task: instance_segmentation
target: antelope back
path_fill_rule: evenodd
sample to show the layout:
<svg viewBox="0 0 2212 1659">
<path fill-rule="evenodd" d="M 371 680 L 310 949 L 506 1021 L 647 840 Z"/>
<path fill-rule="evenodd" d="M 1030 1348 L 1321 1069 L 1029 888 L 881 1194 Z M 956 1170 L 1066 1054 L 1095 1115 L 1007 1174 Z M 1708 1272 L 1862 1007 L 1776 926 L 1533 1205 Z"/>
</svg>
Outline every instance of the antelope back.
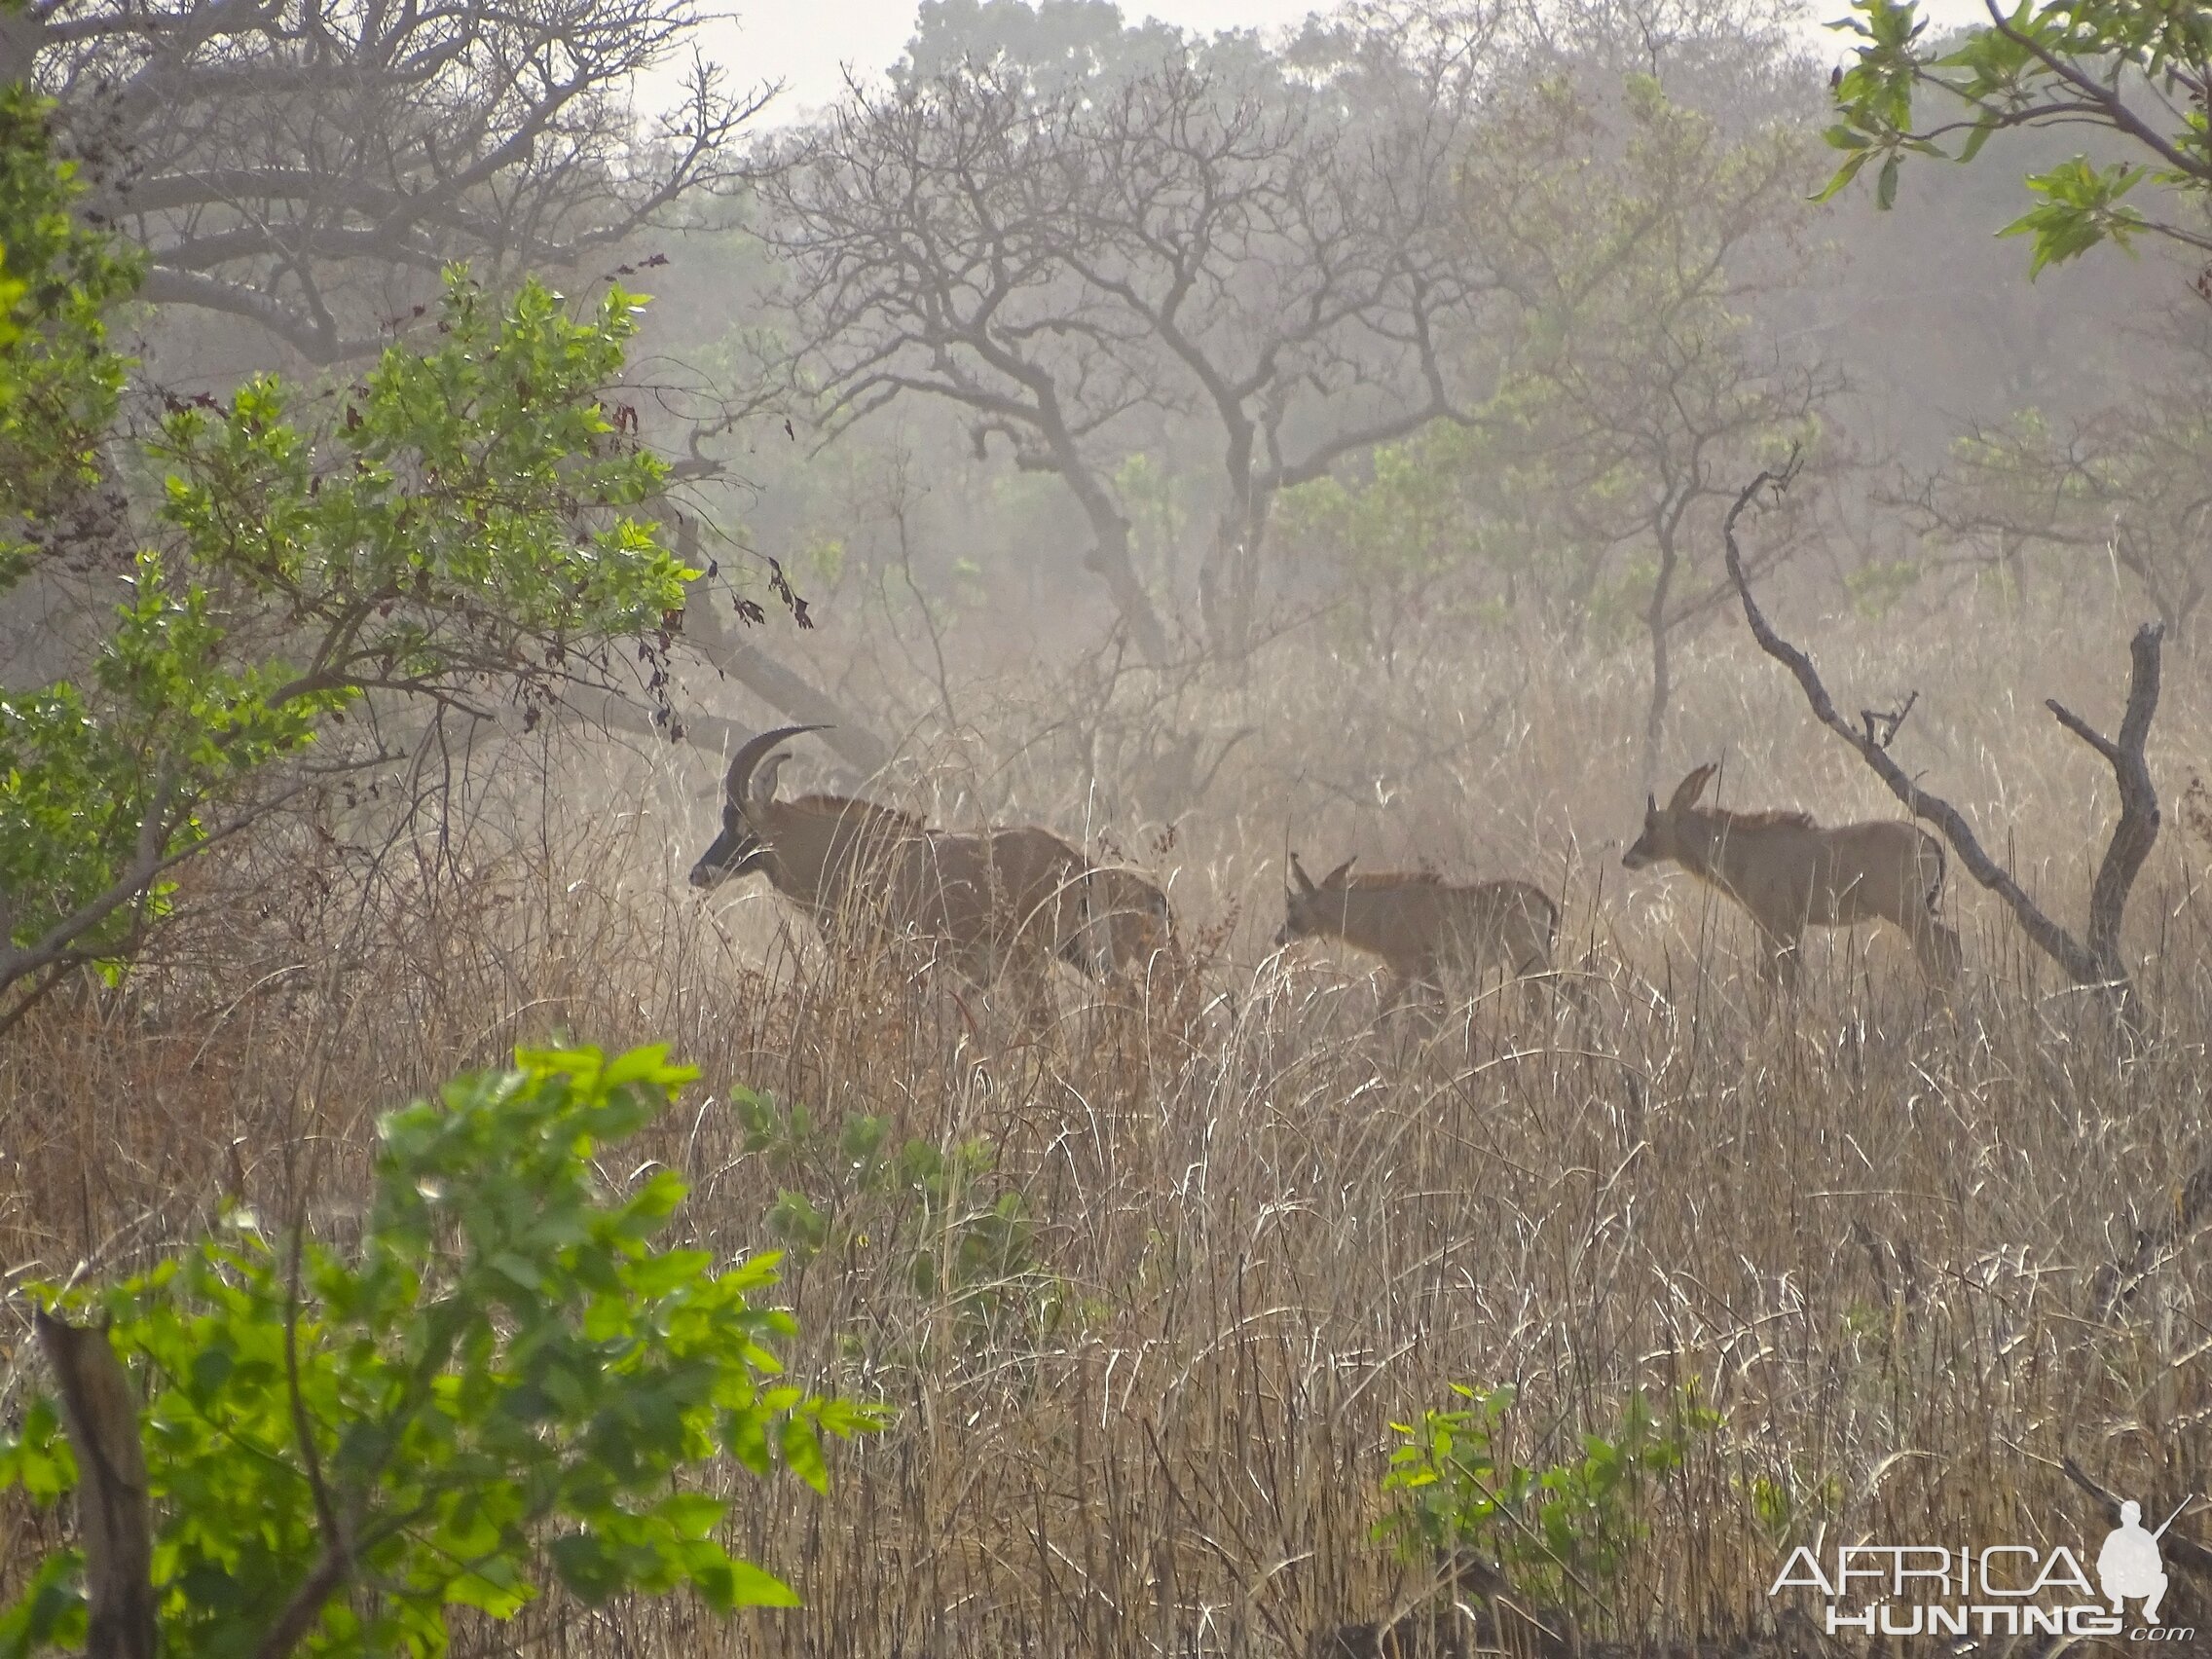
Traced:
<svg viewBox="0 0 2212 1659">
<path fill-rule="evenodd" d="M 1061 943 L 1060 954 L 1090 977 L 1103 979 L 1118 972 L 1141 971 L 1160 951 L 1169 948 L 1173 935 L 1173 917 L 1165 894 L 1155 882 L 1137 870 L 1114 866 L 1088 866 L 1081 875 L 1082 909 L 1080 935 Z"/>
<path fill-rule="evenodd" d="M 928 833 L 923 821 L 910 813 L 855 797 L 816 794 L 775 804 L 761 816 L 766 868 L 780 891 L 820 917 L 854 906 L 879 907 L 901 849 Z"/>
</svg>

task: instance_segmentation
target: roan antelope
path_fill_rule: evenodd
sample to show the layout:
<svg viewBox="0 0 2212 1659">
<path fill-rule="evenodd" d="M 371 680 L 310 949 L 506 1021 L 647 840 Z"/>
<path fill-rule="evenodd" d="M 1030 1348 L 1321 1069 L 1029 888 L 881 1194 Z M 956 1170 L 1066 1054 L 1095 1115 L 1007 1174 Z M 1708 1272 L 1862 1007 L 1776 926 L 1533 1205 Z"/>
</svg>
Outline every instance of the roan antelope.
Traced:
<svg viewBox="0 0 2212 1659">
<path fill-rule="evenodd" d="M 1941 842 L 1915 825 L 1886 820 L 1824 828 L 1803 812 L 1738 813 L 1695 804 L 1717 768 L 1710 763 L 1694 769 L 1680 782 L 1664 809 L 1648 794 L 1642 833 L 1621 861 L 1630 870 L 1671 861 L 1722 892 L 1749 912 L 1769 948 L 1767 971 L 1788 986 L 1796 983 L 1800 937 L 1807 926 L 1853 926 L 1879 918 L 1903 931 L 1924 973 L 1933 980 L 1948 980 L 1958 973 L 1962 957 L 1959 936 L 1935 915 L 1946 866 Z"/>
<path fill-rule="evenodd" d="M 789 752 L 773 753 L 786 739 L 825 727 L 799 724 L 760 733 L 739 748 L 725 777 L 721 831 L 689 871 L 690 886 L 708 890 L 729 878 L 759 870 L 778 890 L 825 925 L 853 905 L 880 903 L 896 848 L 925 833 L 923 822 L 909 814 L 856 798 L 815 793 L 781 802 L 775 798 L 776 776 Z"/>
<path fill-rule="evenodd" d="M 895 856 L 889 909 L 895 929 L 980 986 L 1011 980 L 1027 1013 L 1035 1018 L 1049 1006 L 1049 964 L 1055 954 L 1083 967 L 1074 940 L 1081 925 L 1081 885 L 1088 866 L 1080 854 L 1060 837 L 1036 827 L 975 832 L 933 831 L 901 844 Z"/>
<path fill-rule="evenodd" d="M 974 833 L 935 832 L 911 814 L 850 797 L 817 794 L 778 801 L 775 779 L 788 752 L 774 752 L 786 739 L 823 727 L 802 724 L 762 733 L 741 746 L 725 777 L 722 831 L 692 867 L 690 884 L 701 889 L 756 870 L 826 928 L 842 923 L 880 927 L 922 940 L 970 979 L 986 986 L 1011 974 L 1031 1009 L 1042 1007 L 1049 961 L 1056 955 L 1094 978 L 1121 965 L 1122 930 L 1111 913 L 1095 916 L 1094 870 L 1075 848 L 1049 830 L 1031 826 Z"/>
<path fill-rule="evenodd" d="M 1138 871 L 1090 865 L 1081 852 L 1051 831 L 1032 826 L 970 833 L 932 832 L 900 848 L 892 897 L 897 920 L 908 933 L 933 940 L 965 976 L 983 985 L 1011 976 L 1034 1012 L 1044 1007 L 1049 961 L 1056 957 L 1095 981 L 1143 966 L 1170 938 L 1171 918 L 1163 893 Z"/>
<path fill-rule="evenodd" d="M 1119 973 L 1141 973 L 1157 954 L 1171 947 L 1174 918 L 1162 888 L 1139 871 L 1122 866 L 1088 866 L 1082 879 L 1079 931 L 1062 946 L 1061 954 L 1089 977 L 1103 980 Z"/>
<path fill-rule="evenodd" d="M 1515 978 L 1550 970 L 1559 907 L 1541 889 L 1516 879 L 1454 885 L 1429 872 L 1373 872 L 1352 876 L 1348 858 L 1316 885 L 1308 875 L 1294 852 L 1289 866 L 1296 885 L 1285 890 L 1286 920 L 1275 940 L 1278 948 L 1302 938 L 1327 937 L 1382 958 L 1394 976 L 1384 1008 L 1393 1007 L 1418 983 L 1443 992 L 1446 975 L 1456 973 L 1479 979 L 1493 965 Z"/>
</svg>

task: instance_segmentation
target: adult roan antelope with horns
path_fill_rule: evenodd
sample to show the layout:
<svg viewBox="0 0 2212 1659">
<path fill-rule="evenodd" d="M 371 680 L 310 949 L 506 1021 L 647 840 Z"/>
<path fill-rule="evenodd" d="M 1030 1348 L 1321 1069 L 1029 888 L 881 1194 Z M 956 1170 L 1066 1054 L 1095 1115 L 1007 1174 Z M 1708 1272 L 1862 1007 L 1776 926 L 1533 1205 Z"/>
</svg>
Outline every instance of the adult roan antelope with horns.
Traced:
<svg viewBox="0 0 2212 1659">
<path fill-rule="evenodd" d="M 1477 981 L 1494 966 L 1514 979 L 1550 970 L 1559 911 L 1551 897 L 1530 883 L 1507 879 L 1456 886 L 1428 871 L 1380 871 L 1351 875 L 1349 858 L 1315 884 L 1293 852 L 1287 861 L 1294 884 L 1285 890 L 1286 920 L 1275 940 L 1278 948 L 1304 938 L 1332 938 L 1383 960 L 1393 977 L 1383 1008 L 1394 1008 L 1417 984 L 1443 994 L 1448 977 L 1466 976 Z"/>
<path fill-rule="evenodd" d="M 1847 927 L 1884 919 L 1902 931 L 1927 977 L 1941 983 L 1957 976 L 1962 957 L 1959 936 L 1935 914 L 1946 867 L 1941 843 L 1917 826 L 1892 820 L 1824 827 L 1800 811 L 1736 812 L 1696 804 L 1717 768 L 1710 762 L 1688 773 L 1663 809 L 1649 793 L 1642 832 L 1621 861 L 1630 870 L 1672 862 L 1729 897 L 1750 914 L 1767 946 L 1765 971 L 1788 987 L 1797 982 L 1799 943 L 1806 926 Z"/>
<path fill-rule="evenodd" d="M 739 748 L 725 778 L 721 832 L 690 871 L 691 885 L 704 889 L 756 869 L 826 928 L 879 928 L 922 943 L 940 960 L 985 987 L 1009 977 L 1032 1015 L 1048 1006 L 1049 962 L 1056 955 L 1091 977 L 1104 977 L 1164 940 L 1168 924 L 1164 896 L 1138 872 L 1092 866 L 1077 849 L 1050 830 L 1029 826 L 972 833 L 932 830 L 911 814 L 850 797 L 817 793 L 780 801 L 774 792 L 787 739 L 825 727 L 799 724 L 761 733 Z"/>
<path fill-rule="evenodd" d="M 755 870 L 766 874 L 773 886 L 826 927 L 858 909 L 872 910 L 881 906 L 898 848 L 927 831 L 923 822 L 911 814 L 853 797 L 816 793 L 786 800 L 776 799 L 776 776 L 791 753 L 780 748 L 788 739 L 828 727 L 802 724 L 768 730 L 750 739 L 734 754 L 725 777 L 720 832 L 689 871 L 690 886 L 704 890 Z"/>
</svg>

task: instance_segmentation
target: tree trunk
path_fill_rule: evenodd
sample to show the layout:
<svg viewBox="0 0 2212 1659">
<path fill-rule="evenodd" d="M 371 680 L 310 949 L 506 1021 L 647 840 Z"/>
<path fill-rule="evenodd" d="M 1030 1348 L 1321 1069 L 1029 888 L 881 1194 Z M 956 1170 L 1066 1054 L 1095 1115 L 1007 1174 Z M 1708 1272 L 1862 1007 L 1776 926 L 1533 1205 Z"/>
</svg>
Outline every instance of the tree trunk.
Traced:
<svg viewBox="0 0 2212 1659">
<path fill-rule="evenodd" d="M 1219 514 L 1213 544 L 1199 567 L 1199 592 L 1201 618 L 1209 645 L 1224 655 L 1241 656 L 1248 650 L 1257 610 L 1258 568 L 1273 490 L 1258 488 L 1253 477 L 1255 431 L 1240 412 L 1224 405 L 1222 412 L 1230 433 L 1225 467 L 1229 496 Z"/>
<path fill-rule="evenodd" d="M 78 1497 L 90 1619 L 86 1651 L 90 1659 L 154 1659 L 156 1649 L 155 1600 L 150 1578 L 152 1540 L 147 1473 L 139 1431 L 137 1403 L 128 1376 L 103 1327 L 74 1327 L 39 1309 L 35 1315 L 36 1334 L 60 1385 L 68 1435 L 80 1470 Z"/>
<path fill-rule="evenodd" d="M 1670 536 L 1662 538 L 1660 563 L 1646 618 L 1651 653 L 1652 675 L 1645 725 L 1641 778 L 1647 793 L 1655 788 L 1662 754 L 1665 724 L 1672 694 L 1670 633 L 1667 606 L 1678 561 Z"/>
<path fill-rule="evenodd" d="M 1138 577 L 1130 556 L 1128 524 L 1093 484 L 1088 489 L 1076 488 L 1093 529 L 1094 544 L 1085 558 L 1085 567 L 1102 579 L 1139 655 L 1149 664 L 1158 666 L 1170 655 L 1165 631 L 1150 599 Z"/>
<path fill-rule="evenodd" d="M 1242 486 L 1246 496 L 1221 512 L 1212 548 L 1199 572 L 1201 616 L 1209 645 L 1224 656 L 1240 657 L 1250 650 L 1258 619 L 1262 562 L 1273 492 L 1252 495 L 1249 483 Z"/>
</svg>

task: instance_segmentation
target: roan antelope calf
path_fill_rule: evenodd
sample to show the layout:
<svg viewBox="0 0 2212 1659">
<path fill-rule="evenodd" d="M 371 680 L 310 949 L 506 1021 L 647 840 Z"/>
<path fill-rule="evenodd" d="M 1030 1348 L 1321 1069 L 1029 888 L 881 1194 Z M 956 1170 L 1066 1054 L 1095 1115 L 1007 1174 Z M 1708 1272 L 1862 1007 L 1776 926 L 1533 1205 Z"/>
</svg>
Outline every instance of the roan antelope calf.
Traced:
<svg viewBox="0 0 2212 1659">
<path fill-rule="evenodd" d="M 1382 959 L 1393 975 L 1393 985 L 1383 1007 L 1393 1007 L 1418 983 L 1442 992 L 1446 976 L 1454 972 L 1478 979 L 1493 965 L 1515 978 L 1551 969 L 1558 905 L 1536 886 L 1513 879 L 1455 886 L 1428 872 L 1372 872 L 1349 876 L 1350 859 L 1314 884 L 1293 853 L 1289 867 L 1296 885 L 1285 890 L 1286 920 L 1276 940 L 1278 948 L 1302 938 L 1329 937 Z"/>
<path fill-rule="evenodd" d="M 1800 937 L 1807 926 L 1853 926 L 1879 918 L 1903 931 L 1924 973 L 1933 980 L 1947 981 L 1959 972 L 1962 956 L 1959 936 L 1935 915 L 1946 866 L 1941 842 L 1915 825 L 1886 820 L 1824 828 L 1803 812 L 1738 813 L 1695 804 L 1716 769 L 1709 762 L 1686 775 L 1663 809 L 1649 794 L 1642 832 L 1621 861 L 1630 869 L 1673 862 L 1730 897 L 1750 914 L 1769 948 L 1766 970 L 1788 986 L 1796 983 Z"/>
</svg>

